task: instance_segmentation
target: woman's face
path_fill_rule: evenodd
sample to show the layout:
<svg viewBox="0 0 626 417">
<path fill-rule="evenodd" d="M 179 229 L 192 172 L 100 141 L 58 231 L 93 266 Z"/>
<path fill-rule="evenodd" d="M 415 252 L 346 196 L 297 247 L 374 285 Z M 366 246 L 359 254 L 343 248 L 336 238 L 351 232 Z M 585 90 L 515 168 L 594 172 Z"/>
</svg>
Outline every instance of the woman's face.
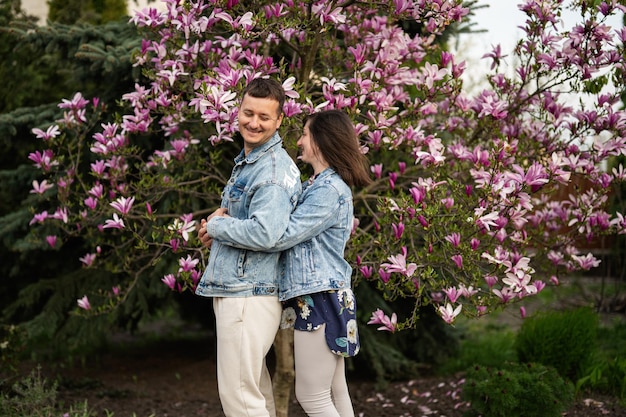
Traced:
<svg viewBox="0 0 626 417">
<path fill-rule="evenodd" d="M 320 162 L 320 153 L 310 133 L 309 128 L 309 122 L 306 122 L 301 136 L 297 142 L 297 144 L 301 151 L 300 154 L 300 158 L 302 161 L 311 165 L 314 167 Z"/>
</svg>

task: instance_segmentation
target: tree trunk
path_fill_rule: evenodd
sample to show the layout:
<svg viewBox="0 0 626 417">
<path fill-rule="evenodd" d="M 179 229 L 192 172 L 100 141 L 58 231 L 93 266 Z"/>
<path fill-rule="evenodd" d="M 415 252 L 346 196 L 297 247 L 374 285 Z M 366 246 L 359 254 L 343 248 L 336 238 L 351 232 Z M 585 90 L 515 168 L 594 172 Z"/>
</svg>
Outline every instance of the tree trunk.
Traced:
<svg viewBox="0 0 626 417">
<path fill-rule="evenodd" d="M 276 367 L 273 379 L 273 388 L 277 417 L 288 417 L 289 405 L 295 374 L 293 350 L 294 340 L 294 331 L 291 327 L 290 329 L 279 329 L 274 343 L 274 347 L 276 359 Z"/>
</svg>

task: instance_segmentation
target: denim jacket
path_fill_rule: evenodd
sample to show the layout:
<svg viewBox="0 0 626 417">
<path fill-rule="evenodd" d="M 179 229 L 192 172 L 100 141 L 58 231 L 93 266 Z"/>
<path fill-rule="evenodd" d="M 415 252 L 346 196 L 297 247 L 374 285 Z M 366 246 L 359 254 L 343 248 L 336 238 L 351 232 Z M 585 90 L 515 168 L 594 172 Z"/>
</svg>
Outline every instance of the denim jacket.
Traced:
<svg viewBox="0 0 626 417">
<path fill-rule="evenodd" d="M 292 214 L 287 230 L 273 250 L 283 250 L 281 262 L 282 268 L 279 286 L 279 299 L 286 300 L 301 295 L 330 290 L 351 288 L 352 267 L 344 258 L 345 248 L 353 227 L 353 203 L 351 189 L 332 168 L 327 168 L 311 183 L 307 181 L 303 184 L 303 191 L 296 209 Z"/>
<path fill-rule="evenodd" d="M 271 251 L 283 251 L 281 259 L 281 273 L 279 287 L 279 299 L 285 300 L 301 295 L 336 289 L 351 288 L 352 267 L 344 258 L 344 250 L 353 228 L 353 204 L 351 190 L 332 168 L 327 168 L 312 182 L 304 181 L 303 190 L 295 210 L 292 214 L 286 231 Z M 226 244 L 239 246 L 252 250 L 259 250 L 256 246 L 244 241 L 229 238 Z"/>
<path fill-rule="evenodd" d="M 243 151 L 235 158 L 235 164 L 229 180 L 222 193 L 221 207 L 228 209 L 229 217 L 216 217 L 207 223 L 207 230 L 214 239 L 211 247 L 208 265 L 196 289 L 196 294 L 211 297 L 242 297 L 260 295 L 278 295 L 279 253 L 266 251 L 274 247 L 287 228 L 289 217 L 301 193 L 300 172 L 291 158 L 282 147 L 282 140 L 277 132 L 268 142 L 252 150 L 246 157 Z M 248 242 L 256 246 L 256 252 L 223 244 L 230 240 Z"/>
</svg>

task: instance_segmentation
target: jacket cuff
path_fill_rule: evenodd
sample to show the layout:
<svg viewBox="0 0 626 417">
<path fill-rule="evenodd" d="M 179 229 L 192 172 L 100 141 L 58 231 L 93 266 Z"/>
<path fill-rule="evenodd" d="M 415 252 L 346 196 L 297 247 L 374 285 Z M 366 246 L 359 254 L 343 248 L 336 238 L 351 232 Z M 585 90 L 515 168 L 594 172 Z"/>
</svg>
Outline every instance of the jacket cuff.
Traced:
<svg viewBox="0 0 626 417">
<path fill-rule="evenodd" d="M 219 222 L 224 220 L 224 217 L 213 217 L 206 225 L 206 229 L 209 235 L 213 238 L 214 238 L 218 230 L 218 224 Z"/>
</svg>

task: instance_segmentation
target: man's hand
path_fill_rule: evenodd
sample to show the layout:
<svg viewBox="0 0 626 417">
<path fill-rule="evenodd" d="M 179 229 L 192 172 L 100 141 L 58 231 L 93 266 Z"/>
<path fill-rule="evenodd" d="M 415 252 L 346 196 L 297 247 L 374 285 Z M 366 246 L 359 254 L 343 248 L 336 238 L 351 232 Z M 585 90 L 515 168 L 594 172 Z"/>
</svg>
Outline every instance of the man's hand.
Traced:
<svg viewBox="0 0 626 417">
<path fill-rule="evenodd" d="M 213 239 L 210 237 L 207 231 L 206 227 L 207 221 L 206 219 L 202 219 L 198 231 L 198 238 L 204 247 L 209 248 L 211 247 Z"/>
<path fill-rule="evenodd" d="M 210 221 L 213 217 L 227 217 L 227 212 L 229 211 L 225 208 L 219 208 L 212 213 L 212 214 L 207 217 L 206 222 Z"/>
<path fill-rule="evenodd" d="M 220 208 L 215 211 L 209 216 L 205 219 L 201 220 L 199 229 L 198 230 L 198 238 L 204 247 L 205 245 L 206 249 L 211 247 L 213 240 L 211 236 L 208 233 L 206 226 L 207 222 L 216 216 L 223 217 L 227 216 L 227 209 L 223 208 Z"/>
</svg>

